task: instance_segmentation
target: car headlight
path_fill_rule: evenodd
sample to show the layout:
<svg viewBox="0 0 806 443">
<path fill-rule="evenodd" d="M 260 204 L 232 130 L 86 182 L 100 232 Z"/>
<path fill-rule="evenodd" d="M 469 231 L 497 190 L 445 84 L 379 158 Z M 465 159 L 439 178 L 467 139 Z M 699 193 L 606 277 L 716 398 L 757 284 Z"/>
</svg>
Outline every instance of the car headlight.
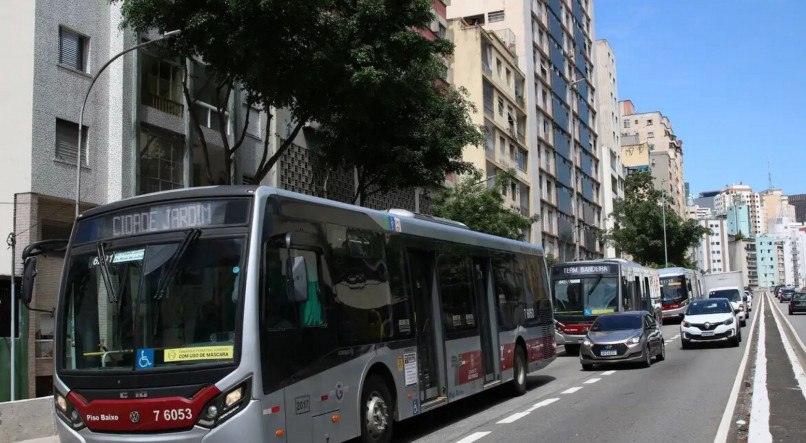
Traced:
<svg viewBox="0 0 806 443">
<path fill-rule="evenodd" d="M 730 325 L 734 323 L 734 318 L 732 317 L 723 322 L 724 325 Z"/>
<path fill-rule="evenodd" d="M 640 343 L 640 336 L 636 336 L 629 339 L 626 342 L 627 345 L 636 345 Z"/>
<path fill-rule="evenodd" d="M 591 341 L 587 338 L 585 338 L 582 343 L 583 346 L 589 346 L 591 345 Z"/>
<path fill-rule="evenodd" d="M 689 322 L 685 320 L 684 319 L 681 323 L 682 326 L 685 327 L 689 327 L 691 326 L 690 322 Z"/>
</svg>

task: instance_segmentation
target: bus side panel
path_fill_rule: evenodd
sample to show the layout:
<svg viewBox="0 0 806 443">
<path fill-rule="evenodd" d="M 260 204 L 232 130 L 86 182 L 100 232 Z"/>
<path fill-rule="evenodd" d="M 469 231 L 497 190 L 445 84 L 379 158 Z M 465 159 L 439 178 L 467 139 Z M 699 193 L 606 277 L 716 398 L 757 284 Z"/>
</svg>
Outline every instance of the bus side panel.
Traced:
<svg viewBox="0 0 806 443">
<path fill-rule="evenodd" d="M 528 372 L 533 372 L 541 369 L 547 366 L 556 357 L 556 349 L 554 344 L 553 329 L 550 325 L 542 325 L 527 328 L 521 327 L 521 333 L 524 338 L 526 344 L 528 368 Z"/>
<path fill-rule="evenodd" d="M 448 380 L 448 400 L 452 401 L 479 392 L 483 389 L 484 371 L 480 336 L 470 336 L 472 337 L 460 338 L 446 341 L 446 348 Z"/>
<path fill-rule="evenodd" d="M 419 389 L 417 351 L 415 346 L 400 348 L 392 346 L 382 346 L 378 351 L 376 357 L 366 370 L 379 364 L 386 368 L 392 376 L 395 386 L 389 386 L 390 392 L 396 397 L 396 417 L 398 421 L 409 418 L 420 413 Z"/>
<path fill-rule="evenodd" d="M 501 380 L 503 384 L 510 381 L 514 378 L 514 358 L 516 346 L 517 330 L 513 330 L 509 331 L 503 331 L 499 332 L 500 354 L 500 360 Z"/>
</svg>

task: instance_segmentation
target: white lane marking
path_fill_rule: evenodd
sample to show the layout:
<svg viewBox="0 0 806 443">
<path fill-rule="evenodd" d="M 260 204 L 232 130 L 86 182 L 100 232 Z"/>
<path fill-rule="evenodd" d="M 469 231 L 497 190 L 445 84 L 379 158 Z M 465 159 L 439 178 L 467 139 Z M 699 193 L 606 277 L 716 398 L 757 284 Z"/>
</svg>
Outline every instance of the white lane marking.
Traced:
<svg viewBox="0 0 806 443">
<path fill-rule="evenodd" d="M 672 340 L 676 339 L 680 337 L 680 334 L 678 334 L 674 336 L 673 335 Z"/>
<path fill-rule="evenodd" d="M 753 391 L 751 401 L 751 408 L 748 433 L 748 443 L 763 442 L 771 442 L 772 438 L 769 427 L 770 405 L 767 386 L 767 363 L 765 337 L 766 333 L 765 328 L 765 318 L 763 314 L 759 321 L 758 340 L 755 363 L 755 372 L 753 380 Z"/>
<path fill-rule="evenodd" d="M 727 440 L 728 433 L 732 425 L 732 420 L 733 414 L 738 398 L 738 394 L 740 389 L 743 376 L 749 357 L 750 346 L 757 321 L 760 312 L 763 312 L 764 299 L 762 296 L 761 307 L 753 316 L 753 320 L 750 326 L 748 335 L 746 339 L 746 343 L 744 353 L 732 388 L 728 398 L 728 402 L 726 406 L 716 435 L 714 441 L 716 443 L 725 443 Z"/>
<path fill-rule="evenodd" d="M 558 398 L 550 398 L 537 403 L 528 409 L 527 412 L 532 412 L 537 409 L 541 407 L 549 405 L 555 402 L 561 400 Z"/>
<path fill-rule="evenodd" d="M 665 343 L 667 343 L 667 344 L 672 342 L 674 340 L 666 340 Z"/>
<path fill-rule="evenodd" d="M 509 424 L 521 418 L 530 414 L 529 410 L 524 412 L 520 412 L 513 414 L 510 416 L 497 422 L 497 424 Z"/>
<path fill-rule="evenodd" d="M 783 313 L 780 309 L 779 303 L 770 303 L 780 313 L 783 320 L 787 325 L 804 353 L 806 353 L 806 346 L 793 326 L 786 316 Z"/>
<path fill-rule="evenodd" d="M 781 337 L 781 341 L 783 345 L 802 393 L 802 394 L 806 400 L 806 373 L 800 362 L 795 350 L 787 336 L 781 323 L 778 318 L 779 314 L 783 318 L 783 313 L 776 314 L 774 309 L 773 312 L 773 318 Z"/>
<path fill-rule="evenodd" d="M 479 431 L 481 432 L 476 432 L 462 439 L 457 441 L 456 443 L 471 443 L 476 441 L 482 438 L 491 433 L 490 431 Z"/>
<path fill-rule="evenodd" d="M 582 383 L 587 384 L 592 384 L 597 382 L 601 380 L 601 378 L 594 378 L 587 380 Z"/>
<path fill-rule="evenodd" d="M 562 392 L 562 394 L 572 394 L 582 389 L 582 387 L 572 387 Z"/>
<path fill-rule="evenodd" d="M 615 373 L 617 371 L 613 370 L 609 370 L 604 372 L 600 375 L 611 375 Z"/>
</svg>

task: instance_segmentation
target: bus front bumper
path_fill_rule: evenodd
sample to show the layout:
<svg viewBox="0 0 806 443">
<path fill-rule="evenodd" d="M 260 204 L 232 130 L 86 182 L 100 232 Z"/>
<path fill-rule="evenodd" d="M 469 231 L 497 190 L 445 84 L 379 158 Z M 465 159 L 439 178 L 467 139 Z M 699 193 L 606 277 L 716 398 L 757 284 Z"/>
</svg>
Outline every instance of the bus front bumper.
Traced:
<svg viewBox="0 0 806 443">
<path fill-rule="evenodd" d="M 680 314 L 684 314 L 688 306 L 682 306 L 677 308 L 669 309 L 663 309 L 662 314 L 663 319 L 680 318 Z"/>
<path fill-rule="evenodd" d="M 208 442 L 249 442 L 266 441 L 267 437 L 263 436 L 262 413 L 260 401 L 252 400 L 246 408 L 215 428 L 209 429 L 197 425 L 188 430 L 177 432 L 173 431 L 161 433 L 137 433 L 125 434 L 93 432 L 86 427 L 77 431 L 73 429 L 60 418 L 56 417 L 58 435 L 60 442 L 80 443 L 111 442 L 123 443 L 142 442 L 151 443 L 166 442 L 175 443 Z"/>
</svg>

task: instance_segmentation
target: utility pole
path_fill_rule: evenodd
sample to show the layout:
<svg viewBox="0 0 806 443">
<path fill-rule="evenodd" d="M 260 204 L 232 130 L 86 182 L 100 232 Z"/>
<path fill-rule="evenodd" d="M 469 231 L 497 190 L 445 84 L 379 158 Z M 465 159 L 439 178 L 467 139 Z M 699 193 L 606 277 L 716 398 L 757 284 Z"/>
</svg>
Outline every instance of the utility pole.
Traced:
<svg viewBox="0 0 806 443">
<path fill-rule="evenodd" d="M 15 284 L 15 246 L 16 240 L 14 231 L 7 236 L 7 243 L 11 250 L 11 269 L 10 292 L 11 307 L 10 336 L 10 389 L 10 401 L 16 401 L 16 341 L 17 340 L 16 333 L 18 318 L 17 312 Z"/>
</svg>

